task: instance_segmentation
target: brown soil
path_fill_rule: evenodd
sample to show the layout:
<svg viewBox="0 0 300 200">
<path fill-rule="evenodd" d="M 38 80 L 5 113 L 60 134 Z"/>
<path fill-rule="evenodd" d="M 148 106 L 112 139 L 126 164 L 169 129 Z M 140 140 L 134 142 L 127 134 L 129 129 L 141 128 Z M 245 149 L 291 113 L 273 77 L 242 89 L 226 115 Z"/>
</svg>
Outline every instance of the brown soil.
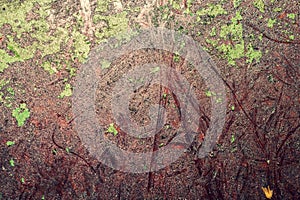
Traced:
<svg viewBox="0 0 300 200">
<path fill-rule="evenodd" d="M 56 97 L 64 88 L 63 78 L 69 73 L 65 68 L 52 76 L 35 63 L 39 59 L 39 55 L 29 61 L 13 64 L 0 75 L 11 80 L 10 86 L 16 88 L 14 106 L 25 102 L 30 110 L 31 115 L 23 127 L 18 127 L 16 121 L 11 114 L 11 109 L 1 104 L 0 133 L 0 199 L 39 199 L 43 196 L 47 199 L 265 199 L 261 187 L 269 186 L 274 192 L 272 199 L 300 199 L 300 100 L 299 96 L 300 62 L 299 11 L 295 23 L 288 27 L 295 36 L 294 41 L 286 42 L 286 37 L 273 28 L 270 32 L 264 31 L 264 27 L 250 9 L 245 9 L 243 25 L 246 35 L 254 34 L 254 38 L 262 33 L 263 39 L 251 42 L 264 53 L 260 61 L 246 65 L 245 59 L 238 60 L 235 67 L 229 66 L 225 58 L 215 49 L 205 43 L 204 37 L 210 34 L 208 30 L 201 36 L 197 35 L 195 30 L 204 29 L 211 30 L 212 24 L 204 25 L 192 25 L 185 21 L 184 28 L 200 44 L 206 46 L 220 71 L 227 91 L 228 107 L 224 129 L 213 150 L 207 157 L 200 159 L 196 156 L 205 135 L 210 119 L 210 100 L 205 94 L 205 84 L 201 77 L 195 73 L 195 69 L 184 63 L 182 58 L 175 62 L 170 52 L 152 50 L 148 49 L 130 53 L 113 63 L 113 67 L 108 70 L 99 84 L 96 102 L 100 124 L 106 126 L 112 122 L 109 94 L 113 87 L 113 80 L 122 77 L 121 70 L 129 70 L 135 66 L 155 61 L 172 67 L 185 76 L 189 82 L 195 87 L 198 100 L 203 107 L 197 135 L 182 157 L 165 168 L 158 171 L 140 174 L 127 173 L 109 168 L 90 155 L 86 148 L 82 143 L 75 128 L 71 97 L 61 99 Z M 157 85 L 145 85 L 133 94 L 130 103 L 130 111 L 134 120 L 141 124 L 149 124 L 149 116 L 145 115 L 149 110 L 151 104 L 157 103 L 166 108 L 167 123 L 171 128 L 162 130 L 154 138 L 139 139 L 128 136 L 120 128 L 117 137 L 107 133 L 107 138 L 124 149 L 136 152 L 154 151 L 159 149 L 161 144 L 167 144 L 173 137 L 180 122 L 180 107 L 174 94 L 165 87 Z M 280 5 L 290 11 L 295 10 L 300 5 L 294 2 Z M 165 25 L 178 30 L 179 26 L 168 21 Z M 17 141 L 11 148 L 6 145 L 6 141 Z M 80 71 L 80 62 L 74 61 L 73 65 Z M 215 24 L 230 20 L 225 18 L 214 21 Z M 9 161 L 12 157 L 15 161 L 15 167 L 10 166 Z M 278 14 L 277 19 L 288 20 L 285 16 Z M 235 14 L 234 9 L 228 7 L 231 16 Z M 194 3 L 192 8 L 196 9 L 202 5 Z M 2 27 L 2 32 L 8 32 L 10 28 Z M 69 83 L 75 84 L 75 77 Z M 233 134 L 236 141 L 230 141 Z M 232 105 L 236 106 L 234 110 L 229 109 Z M 174 20 L 181 14 L 176 13 Z M 245 0 L 242 6 L 248 6 Z M 123 4 L 131 4 L 128 0 Z M 167 98 L 163 98 L 163 94 L 167 94 Z M 70 146 L 70 152 L 65 150 Z M 249 37 L 244 41 L 250 41 Z M 266 16 L 272 14 L 267 12 Z M 71 56 L 65 53 L 66 57 Z M 25 182 L 20 181 L 24 178 Z"/>
</svg>

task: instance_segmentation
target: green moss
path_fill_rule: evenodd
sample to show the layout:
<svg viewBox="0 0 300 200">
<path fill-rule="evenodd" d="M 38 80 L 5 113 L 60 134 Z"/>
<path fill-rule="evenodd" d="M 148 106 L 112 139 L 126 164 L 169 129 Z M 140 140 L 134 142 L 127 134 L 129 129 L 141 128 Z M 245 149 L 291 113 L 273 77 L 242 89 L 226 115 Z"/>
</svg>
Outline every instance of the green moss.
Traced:
<svg viewBox="0 0 300 200">
<path fill-rule="evenodd" d="M 33 1 L 26 1 L 22 3 L 16 2 L 18 1 L 13 1 L 9 3 L 6 0 L 6 3 L 3 2 L 2 4 L 0 3 L 1 8 L 5 8 L 5 12 L 1 10 L 0 27 L 1 27 L 5 24 L 10 24 L 13 31 L 17 33 L 18 37 L 19 39 L 20 37 L 22 32 L 31 30 L 30 29 L 30 25 L 29 27 L 28 24 L 26 20 L 27 13 L 32 9 L 33 5 Z"/>
<path fill-rule="evenodd" d="M 13 159 L 10 159 L 9 162 L 11 167 L 14 167 L 15 165 L 15 163 Z"/>
<path fill-rule="evenodd" d="M 49 72 L 50 74 L 51 75 L 57 72 L 57 70 L 54 66 L 53 68 L 50 62 L 44 62 L 42 65 L 42 66 L 44 70 Z"/>
<path fill-rule="evenodd" d="M 6 36 L 7 40 L 7 49 L 1 50 L 0 62 L 0 73 L 9 66 L 9 64 L 16 62 L 22 62 L 29 59 L 33 58 L 37 49 L 44 51 L 53 49 L 54 43 L 46 44 L 50 39 L 55 39 L 48 36 L 49 26 L 46 21 L 44 17 L 48 16 L 49 8 L 49 3 L 53 2 L 50 0 L 45 0 L 39 1 L 40 7 L 38 11 L 39 19 L 35 20 L 27 21 L 27 14 L 32 10 L 33 4 L 37 1 L 29 0 L 22 3 L 16 2 L 11 2 L 6 4 L 0 5 L 5 8 L 5 11 L 2 11 L 3 17 L 0 18 L 0 28 L 5 24 L 9 24 L 11 27 L 13 32 L 16 33 L 16 38 L 9 35 Z M 20 39 L 23 33 L 29 33 L 32 38 L 36 39 L 31 45 L 24 47 L 18 42 L 15 42 Z"/>
<path fill-rule="evenodd" d="M 178 1 L 174 0 L 171 0 L 171 4 L 173 8 L 178 10 L 181 9 L 180 5 L 181 1 L 177 0 Z"/>
<path fill-rule="evenodd" d="M 103 23 L 101 24 L 105 23 L 105 26 L 94 33 L 97 38 L 97 42 L 99 43 L 105 41 L 107 38 L 115 36 L 126 31 L 128 27 L 128 21 L 127 12 L 125 11 L 118 13 L 109 15 L 105 15 L 103 14 L 108 12 L 108 7 L 111 0 L 107 0 L 103 1 L 98 1 L 97 7 L 93 18 L 93 22 L 96 24 Z"/>
<path fill-rule="evenodd" d="M 226 38 L 230 37 L 235 41 L 240 41 L 238 40 L 242 39 L 243 29 L 242 24 L 231 24 L 229 25 L 225 25 L 221 26 L 220 37 L 225 39 Z"/>
<path fill-rule="evenodd" d="M 7 141 L 6 144 L 8 147 L 15 145 L 15 142 L 13 141 Z"/>
<path fill-rule="evenodd" d="M 79 61 L 83 63 L 88 57 L 88 56 L 90 49 L 90 43 L 87 38 L 87 37 L 80 33 L 76 31 L 73 31 L 72 36 L 74 43 L 74 57 L 78 58 Z"/>
<path fill-rule="evenodd" d="M 229 64 L 231 65 L 235 65 L 235 60 L 243 57 L 244 55 L 244 49 L 243 30 L 242 23 L 238 22 L 243 19 L 239 11 L 237 11 L 235 16 L 231 19 L 231 23 L 226 25 L 222 25 L 221 27 L 220 34 L 220 38 L 225 39 L 229 39 L 233 41 L 237 44 L 232 45 L 222 44 L 221 46 L 217 47 L 218 50 L 224 53 L 227 58 Z"/>
<path fill-rule="evenodd" d="M 16 62 L 20 62 L 26 60 L 27 60 L 33 57 L 35 52 L 34 48 L 36 47 L 36 43 L 35 43 L 31 46 L 29 46 L 25 48 L 20 47 L 20 45 L 14 41 L 13 37 L 9 35 L 7 35 L 8 42 L 7 45 L 7 50 L 0 49 L 0 72 L 3 72 L 7 67 L 8 69 L 9 64 Z"/>
<path fill-rule="evenodd" d="M 235 65 L 235 60 L 238 59 L 242 58 L 244 55 L 244 41 L 242 41 L 242 43 L 234 45 L 234 46 L 222 44 L 221 46 L 217 47 L 218 50 L 224 53 L 227 58 L 228 64 L 233 65 Z"/>
<path fill-rule="evenodd" d="M 231 24 L 227 25 L 225 25 L 221 26 L 220 36 L 221 38 L 225 38 L 230 36 L 232 40 L 238 41 L 242 40 L 243 30 L 242 24 L 240 23 L 237 22 L 243 19 L 239 11 L 237 13 L 236 11 L 236 16 L 231 19 Z"/>
<path fill-rule="evenodd" d="M 13 110 L 12 115 L 17 121 L 19 127 L 24 125 L 25 121 L 30 117 L 30 112 L 25 103 L 21 103 L 19 107 Z"/>
<path fill-rule="evenodd" d="M 251 44 L 250 43 L 247 47 L 247 51 L 246 55 L 248 59 L 247 59 L 246 63 L 252 63 L 254 59 L 255 60 L 257 61 L 255 62 L 259 62 L 262 56 L 262 55 L 261 51 L 258 51 L 254 50 Z"/>
<path fill-rule="evenodd" d="M 276 23 L 276 19 L 270 19 L 272 18 L 268 19 L 268 21 L 267 25 L 269 28 L 273 28 L 273 25 Z"/>
<path fill-rule="evenodd" d="M 264 13 L 265 12 L 264 8 L 265 10 L 265 5 L 263 0 L 255 0 L 253 3 L 254 6 L 258 9 L 259 9 L 260 12 Z"/>
<path fill-rule="evenodd" d="M 227 14 L 227 11 L 224 9 L 223 9 L 221 5 L 217 4 L 218 5 L 208 4 L 208 8 L 203 8 L 197 11 L 196 14 L 199 16 L 203 16 L 208 15 L 208 16 L 213 18 L 219 15 L 226 14 Z"/>
<path fill-rule="evenodd" d="M 233 0 L 234 8 L 235 8 L 239 7 L 240 3 L 244 0 Z"/>
<path fill-rule="evenodd" d="M 293 13 L 289 13 L 288 15 L 287 13 L 287 17 L 294 20 L 296 16 L 297 15 Z"/>
<path fill-rule="evenodd" d="M 274 8 L 273 11 L 276 12 L 281 12 L 282 10 L 282 8 L 278 7 L 276 8 Z"/>
<path fill-rule="evenodd" d="M 70 40 L 73 39 L 73 46 L 71 54 L 73 54 L 73 58 L 76 57 L 80 62 L 84 62 L 89 52 L 89 43 L 86 37 L 81 34 L 78 30 L 82 25 L 82 19 L 75 14 L 71 17 L 75 18 L 77 23 L 71 25 L 67 24 L 63 27 L 51 27 L 51 32 L 49 23 L 47 19 L 50 13 L 52 0 L 42 0 L 38 2 L 39 9 L 33 8 L 33 4 L 37 4 L 36 0 L 29 0 L 22 3 L 12 2 L 0 4 L 6 11 L 2 11 L 3 17 L 0 18 L 0 28 L 5 24 L 9 24 L 11 27 L 13 32 L 16 33 L 16 37 L 10 36 L 11 35 L 6 36 L 7 40 L 7 45 L 6 49 L 0 49 L 0 72 L 3 72 L 11 64 L 15 62 L 22 62 L 34 57 L 37 51 L 41 52 L 41 56 L 42 58 L 49 55 L 55 55 L 55 59 L 60 63 L 65 60 L 64 54 L 58 54 L 62 51 L 61 47 L 64 47 L 70 44 Z M 29 34 L 28 37 L 34 41 L 31 44 L 27 46 L 22 45 L 19 40 L 23 33 Z M 54 73 L 55 69 L 51 69 L 48 63 L 44 64 L 43 68 L 50 73 Z M 28 21 L 26 16 L 30 13 L 34 13 L 38 16 L 34 19 Z M 69 32 L 71 26 L 73 31 L 73 33 Z M 56 70 L 62 67 L 56 66 Z"/>
<path fill-rule="evenodd" d="M 207 43 L 213 45 L 211 46 L 216 47 L 218 43 L 218 41 L 216 40 L 210 39 L 206 39 L 206 41 Z"/>
<path fill-rule="evenodd" d="M 115 136 L 119 133 L 118 132 L 116 128 L 114 127 L 114 123 L 111 123 L 108 128 L 106 132 L 111 133 Z"/>
<path fill-rule="evenodd" d="M 195 14 L 193 13 L 192 13 L 190 9 L 192 5 L 192 2 L 195 0 L 187 0 L 186 5 L 187 3 L 187 7 L 185 11 L 183 12 L 192 16 Z"/>
<path fill-rule="evenodd" d="M 97 2 L 97 6 L 95 11 L 102 14 L 106 13 L 108 10 L 108 6 L 110 1 L 106 0 L 98 0 Z"/>
<path fill-rule="evenodd" d="M 210 33 L 210 36 L 213 36 L 211 37 L 216 36 L 216 27 L 213 27 Z"/>
<path fill-rule="evenodd" d="M 5 79 L 2 79 L 0 82 L 0 104 L 3 104 L 4 106 L 9 108 L 12 107 L 12 103 L 14 99 L 15 92 L 13 88 L 11 87 L 6 87 L 6 90 L 4 87 L 8 85 L 10 81 Z"/>
<path fill-rule="evenodd" d="M 71 96 L 72 94 L 72 89 L 71 85 L 67 83 L 68 84 L 66 84 L 64 89 L 58 97 L 58 98 L 62 98 Z"/>
</svg>

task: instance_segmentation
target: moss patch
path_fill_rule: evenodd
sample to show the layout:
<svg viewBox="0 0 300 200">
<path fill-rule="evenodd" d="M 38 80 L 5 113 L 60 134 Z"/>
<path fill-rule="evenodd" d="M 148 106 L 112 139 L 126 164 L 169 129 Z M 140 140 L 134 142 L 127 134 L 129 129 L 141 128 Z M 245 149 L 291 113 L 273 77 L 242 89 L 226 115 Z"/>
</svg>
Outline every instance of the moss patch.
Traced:
<svg viewBox="0 0 300 200">
<path fill-rule="evenodd" d="M 21 103 L 19 107 L 13 110 L 12 115 L 17 121 L 19 127 L 24 125 L 25 121 L 30 117 L 30 112 L 25 103 Z"/>
<path fill-rule="evenodd" d="M 72 89 L 71 85 L 67 83 L 68 84 L 66 84 L 64 89 L 58 97 L 58 98 L 62 98 L 71 96 L 72 94 Z"/>
<path fill-rule="evenodd" d="M 264 13 L 265 11 L 265 5 L 263 0 L 255 0 L 253 3 L 254 6 L 258 9 L 259 9 L 260 12 Z"/>
</svg>

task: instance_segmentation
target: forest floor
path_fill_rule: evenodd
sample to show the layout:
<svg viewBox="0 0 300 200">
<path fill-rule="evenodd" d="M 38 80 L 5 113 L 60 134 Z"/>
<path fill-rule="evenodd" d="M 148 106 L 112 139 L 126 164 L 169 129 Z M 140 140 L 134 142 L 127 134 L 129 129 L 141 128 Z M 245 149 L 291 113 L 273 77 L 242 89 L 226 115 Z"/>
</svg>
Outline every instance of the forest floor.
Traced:
<svg viewBox="0 0 300 200">
<path fill-rule="evenodd" d="M 40 0 L 1 0 L 0 5 L 0 111 L 0 199 L 265 199 L 268 194 L 274 199 L 300 199 L 300 81 L 300 4 L 298 0 L 285 1 L 269 0 L 222 0 L 218 1 L 180 0 L 141 0 L 137 1 L 121 0 Z M 141 30 L 173 30 L 177 33 L 188 36 L 201 47 L 200 59 L 206 58 L 200 69 L 188 61 L 188 53 L 172 51 L 178 44 L 156 38 L 137 40 L 136 47 L 122 49 L 122 45 L 136 37 Z M 188 111 L 187 101 L 182 101 L 177 89 L 181 89 L 182 79 L 162 76 L 163 66 L 172 69 L 182 76 L 195 96 L 197 111 L 196 123 L 186 126 Z M 108 155 L 98 141 L 100 137 L 128 153 L 121 155 Z M 151 163 L 142 168 L 129 152 L 133 152 L 142 157 L 151 153 Z M 153 66 L 140 77 L 135 77 L 134 69 L 154 62 L 158 67 Z M 157 134 L 145 138 L 142 129 L 148 125 L 155 126 Z M 128 91 L 123 77 L 127 77 L 126 81 L 140 87 Z M 118 100 L 115 87 L 125 87 L 119 92 L 125 97 Z M 152 81 L 152 77 L 160 77 L 160 81 L 166 81 L 165 86 Z M 225 111 L 216 114 L 211 110 L 222 105 Z M 160 108 L 159 113 L 149 112 L 155 103 Z M 162 153 L 168 147 L 181 155 Z M 128 115 L 138 126 L 128 127 Z M 206 80 L 215 72 L 219 81 Z M 214 137 L 207 133 L 217 124 L 221 126 L 213 131 Z M 118 117 L 114 116 L 118 111 L 122 114 L 124 106 L 129 111 Z M 168 82 L 177 82 L 176 92 Z M 193 46 L 181 46 L 189 52 Z M 217 90 L 223 87 L 225 91 L 223 96 Z M 102 49 L 103 44 L 110 46 L 110 50 Z M 269 186 L 273 193 L 262 191 Z M 128 136 L 131 130 L 136 131 L 134 136 Z M 154 48 L 161 43 L 164 49 Z M 155 122 L 160 122 L 160 115 L 165 121 L 161 124 Z M 205 69 L 214 69 L 205 74 Z M 109 39 L 117 37 L 114 43 Z M 109 59 L 99 60 L 101 56 Z M 117 53 L 120 48 L 123 55 Z M 199 156 L 202 150 L 205 156 Z"/>
</svg>

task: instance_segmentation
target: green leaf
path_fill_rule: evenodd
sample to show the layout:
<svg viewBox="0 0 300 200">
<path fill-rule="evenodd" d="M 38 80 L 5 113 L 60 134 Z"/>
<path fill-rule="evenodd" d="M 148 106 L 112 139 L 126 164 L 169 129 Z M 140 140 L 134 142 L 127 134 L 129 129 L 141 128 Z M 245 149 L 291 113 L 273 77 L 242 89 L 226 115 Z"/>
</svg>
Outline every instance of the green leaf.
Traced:
<svg viewBox="0 0 300 200">
<path fill-rule="evenodd" d="M 30 117 L 30 112 L 25 103 L 21 103 L 19 107 L 13 110 L 12 115 L 17 121 L 19 127 L 24 125 L 25 121 Z"/>
<path fill-rule="evenodd" d="M 233 111 L 235 110 L 235 106 L 233 104 L 231 107 L 232 112 Z"/>
<path fill-rule="evenodd" d="M 64 90 L 64 92 L 63 90 L 59 96 L 58 95 L 59 98 L 68 97 L 72 95 L 72 89 L 70 84 L 66 84 Z"/>
<path fill-rule="evenodd" d="M 214 92 L 207 90 L 205 93 L 207 97 L 211 97 L 216 95 Z"/>
<path fill-rule="evenodd" d="M 11 158 L 9 162 L 12 167 L 16 166 L 15 165 L 13 158 L 12 160 Z"/>
<path fill-rule="evenodd" d="M 255 0 L 253 3 L 254 6 L 258 9 L 259 9 L 260 12 L 264 13 L 265 12 L 264 8 L 265 10 L 265 5 L 263 0 Z"/>
<path fill-rule="evenodd" d="M 7 141 L 6 144 L 7 146 L 11 146 L 15 144 L 15 142 L 13 141 Z"/>
<path fill-rule="evenodd" d="M 276 23 L 276 19 L 270 19 L 272 18 L 268 19 L 267 25 L 269 28 L 273 28 L 274 24 Z"/>
<path fill-rule="evenodd" d="M 287 14 L 287 17 L 294 20 L 296 16 L 294 13 L 291 13 Z"/>
<path fill-rule="evenodd" d="M 231 143 L 234 143 L 235 141 L 235 136 L 233 135 L 231 135 Z"/>
<path fill-rule="evenodd" d="M 118 133 L 119 132 L 115 129 L 114 124 L 114 123 L 111 123 L 108 128 L 107 131 L 108 133 L 112 133 L 115 137 Z"/>
</svg>

